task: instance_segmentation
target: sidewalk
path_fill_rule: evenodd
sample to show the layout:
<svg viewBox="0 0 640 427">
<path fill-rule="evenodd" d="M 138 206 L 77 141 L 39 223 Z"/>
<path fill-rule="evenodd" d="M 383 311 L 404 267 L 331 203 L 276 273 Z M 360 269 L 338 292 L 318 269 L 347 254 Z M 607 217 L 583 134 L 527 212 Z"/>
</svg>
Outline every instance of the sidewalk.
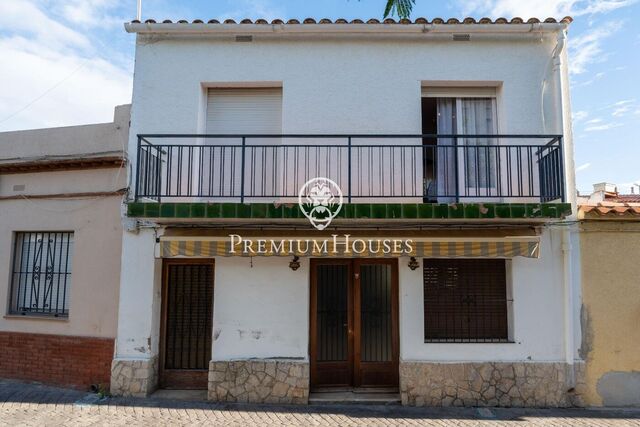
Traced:
<svg viewBox="0 0 640 427">
<path fill-rule="evenodd" d="M 120 425 L 124 426 L 201 425 L 257 426 L 268 425 L 307 426 L 392 426 L 396 425 L 433 426 L 640 426 L 640 410 L 538 409 L 417 408 L 407 408 L 399 406 L 365 406 L 343 405 L 298 406 L 238 405 L 165 400 L 158 398 L 145 399 L 125 398 L 107 398 L 100 400 L 97 395 L 71 390 L 40 385 L 0 380 L 0 425 L 22 426 L 63 425 Z"/>
</svg>

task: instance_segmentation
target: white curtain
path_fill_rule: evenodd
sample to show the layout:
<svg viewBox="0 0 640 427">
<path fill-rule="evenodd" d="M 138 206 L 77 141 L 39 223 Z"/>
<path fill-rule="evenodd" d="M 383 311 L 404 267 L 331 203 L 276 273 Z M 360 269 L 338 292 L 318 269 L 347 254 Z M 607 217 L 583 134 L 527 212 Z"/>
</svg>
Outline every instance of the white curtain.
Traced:
<svg viewBox="0 0 640 427">
<path fill-rule="evenodd" d="M 496 153 L 495 148 L 467 148 L 462 150 L 463 156 L 464 181 L 465 189 L 461 189 L 461 193 L 471 195 L 490 195 L 491 188 L 495 188 L 497 183 L 496 164 Z M 458 98 L 459 108 L 459 114 L 458 133 L 466 135 L 491 135 L 497 133 L 497 128 L 495 108 L 495 99 L 489 98 Z M 485 146 L 496 147 L 495 138 L 465 138 L 458 141 L 460 145 L 475 146 L 481 147 Z"/>
<path fill-rule="evenodd" d="M 455 201 L 456 185 L 456 167 L 455 140 L 452 138 L 438 138 L 437 143 L 436 179 L 437 183 L 437 195 L 443 195 L 437 198 L 439 203 L 447 203 Z M 456 134 L 456 102 L 455 98 L 437 98 L 437 133 L 442 135 L 446 134 L 449 135 Z"/>
</svg>

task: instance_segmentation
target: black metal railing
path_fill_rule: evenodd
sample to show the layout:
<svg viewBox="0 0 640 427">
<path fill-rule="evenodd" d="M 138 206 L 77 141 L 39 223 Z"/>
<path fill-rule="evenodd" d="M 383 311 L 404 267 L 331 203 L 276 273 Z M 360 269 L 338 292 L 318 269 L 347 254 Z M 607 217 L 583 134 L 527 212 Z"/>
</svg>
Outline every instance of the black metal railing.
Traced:
<svg viewBox="0 0 640 427">
<path fill-rule="evenodd" d="M 562 136 L 558 135 L 185 135 L 156 134 L 138 136 L 135 184 L 135 199 L 186 201 L 273 201 L 298 197 L 299 188 L 308 180 L 317 177 L 330 178 L 341 187 L 346 202 L 369 202 L 384 199 L 430 202 L 449 202 L 482 200 L 505 201 L 565 201 Z"/>
</svg>

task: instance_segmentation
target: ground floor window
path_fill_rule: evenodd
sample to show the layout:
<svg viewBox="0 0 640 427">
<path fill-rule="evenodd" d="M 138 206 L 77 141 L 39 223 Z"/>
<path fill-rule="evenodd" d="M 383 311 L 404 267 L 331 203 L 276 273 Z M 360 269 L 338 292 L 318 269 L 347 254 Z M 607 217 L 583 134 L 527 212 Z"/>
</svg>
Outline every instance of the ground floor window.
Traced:
<svg viewBox="0 0 640 427">
<path fill-rule="evenodd" d="M 40 315 L 58 317 L 67 317 L 69 313 L 69 289 L 71 281 L 71 263 L 73 248 L 73 232 L 15 232 L 11 286 L 10 314 L 31 315 Z"/>
<path fill-rule="evenodd" d="M 424 303 L 424 342 L 508 342 L 508 305 L 510 301 L 508 297 L 506 274 L 506 261 L 501 259 L 492 260 L 484 259 L 425 259 L 423 263 Z"/>
</svg>

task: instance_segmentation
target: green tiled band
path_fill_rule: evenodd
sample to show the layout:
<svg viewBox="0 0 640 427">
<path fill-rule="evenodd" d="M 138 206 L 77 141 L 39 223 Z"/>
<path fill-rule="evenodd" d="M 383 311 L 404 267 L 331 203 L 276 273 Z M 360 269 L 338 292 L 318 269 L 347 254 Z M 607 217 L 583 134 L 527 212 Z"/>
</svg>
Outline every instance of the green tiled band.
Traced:
<svg viewBox="0 0 640 427">
<path fill-rule="evenodd" d="M 445 204 L 431 203 L 405 204 L 397 203 L 365 203 L 361 204 L 345 204 L 336 218 L 349 219 L 483 219 L 488 218 L 515 219 L 538 218 L 563 218 L 571 214 L 571 205 L 567 203 L 460 203 Z M 265 203 L 155 203 L 133 202 L 127 204 L 127 216 L 139 218 L 171 218 L 184 219 L 199 218 L 222 219 L 296 219 L 304 217 L 297 204 L 278 205 Z"/>
</svg>

